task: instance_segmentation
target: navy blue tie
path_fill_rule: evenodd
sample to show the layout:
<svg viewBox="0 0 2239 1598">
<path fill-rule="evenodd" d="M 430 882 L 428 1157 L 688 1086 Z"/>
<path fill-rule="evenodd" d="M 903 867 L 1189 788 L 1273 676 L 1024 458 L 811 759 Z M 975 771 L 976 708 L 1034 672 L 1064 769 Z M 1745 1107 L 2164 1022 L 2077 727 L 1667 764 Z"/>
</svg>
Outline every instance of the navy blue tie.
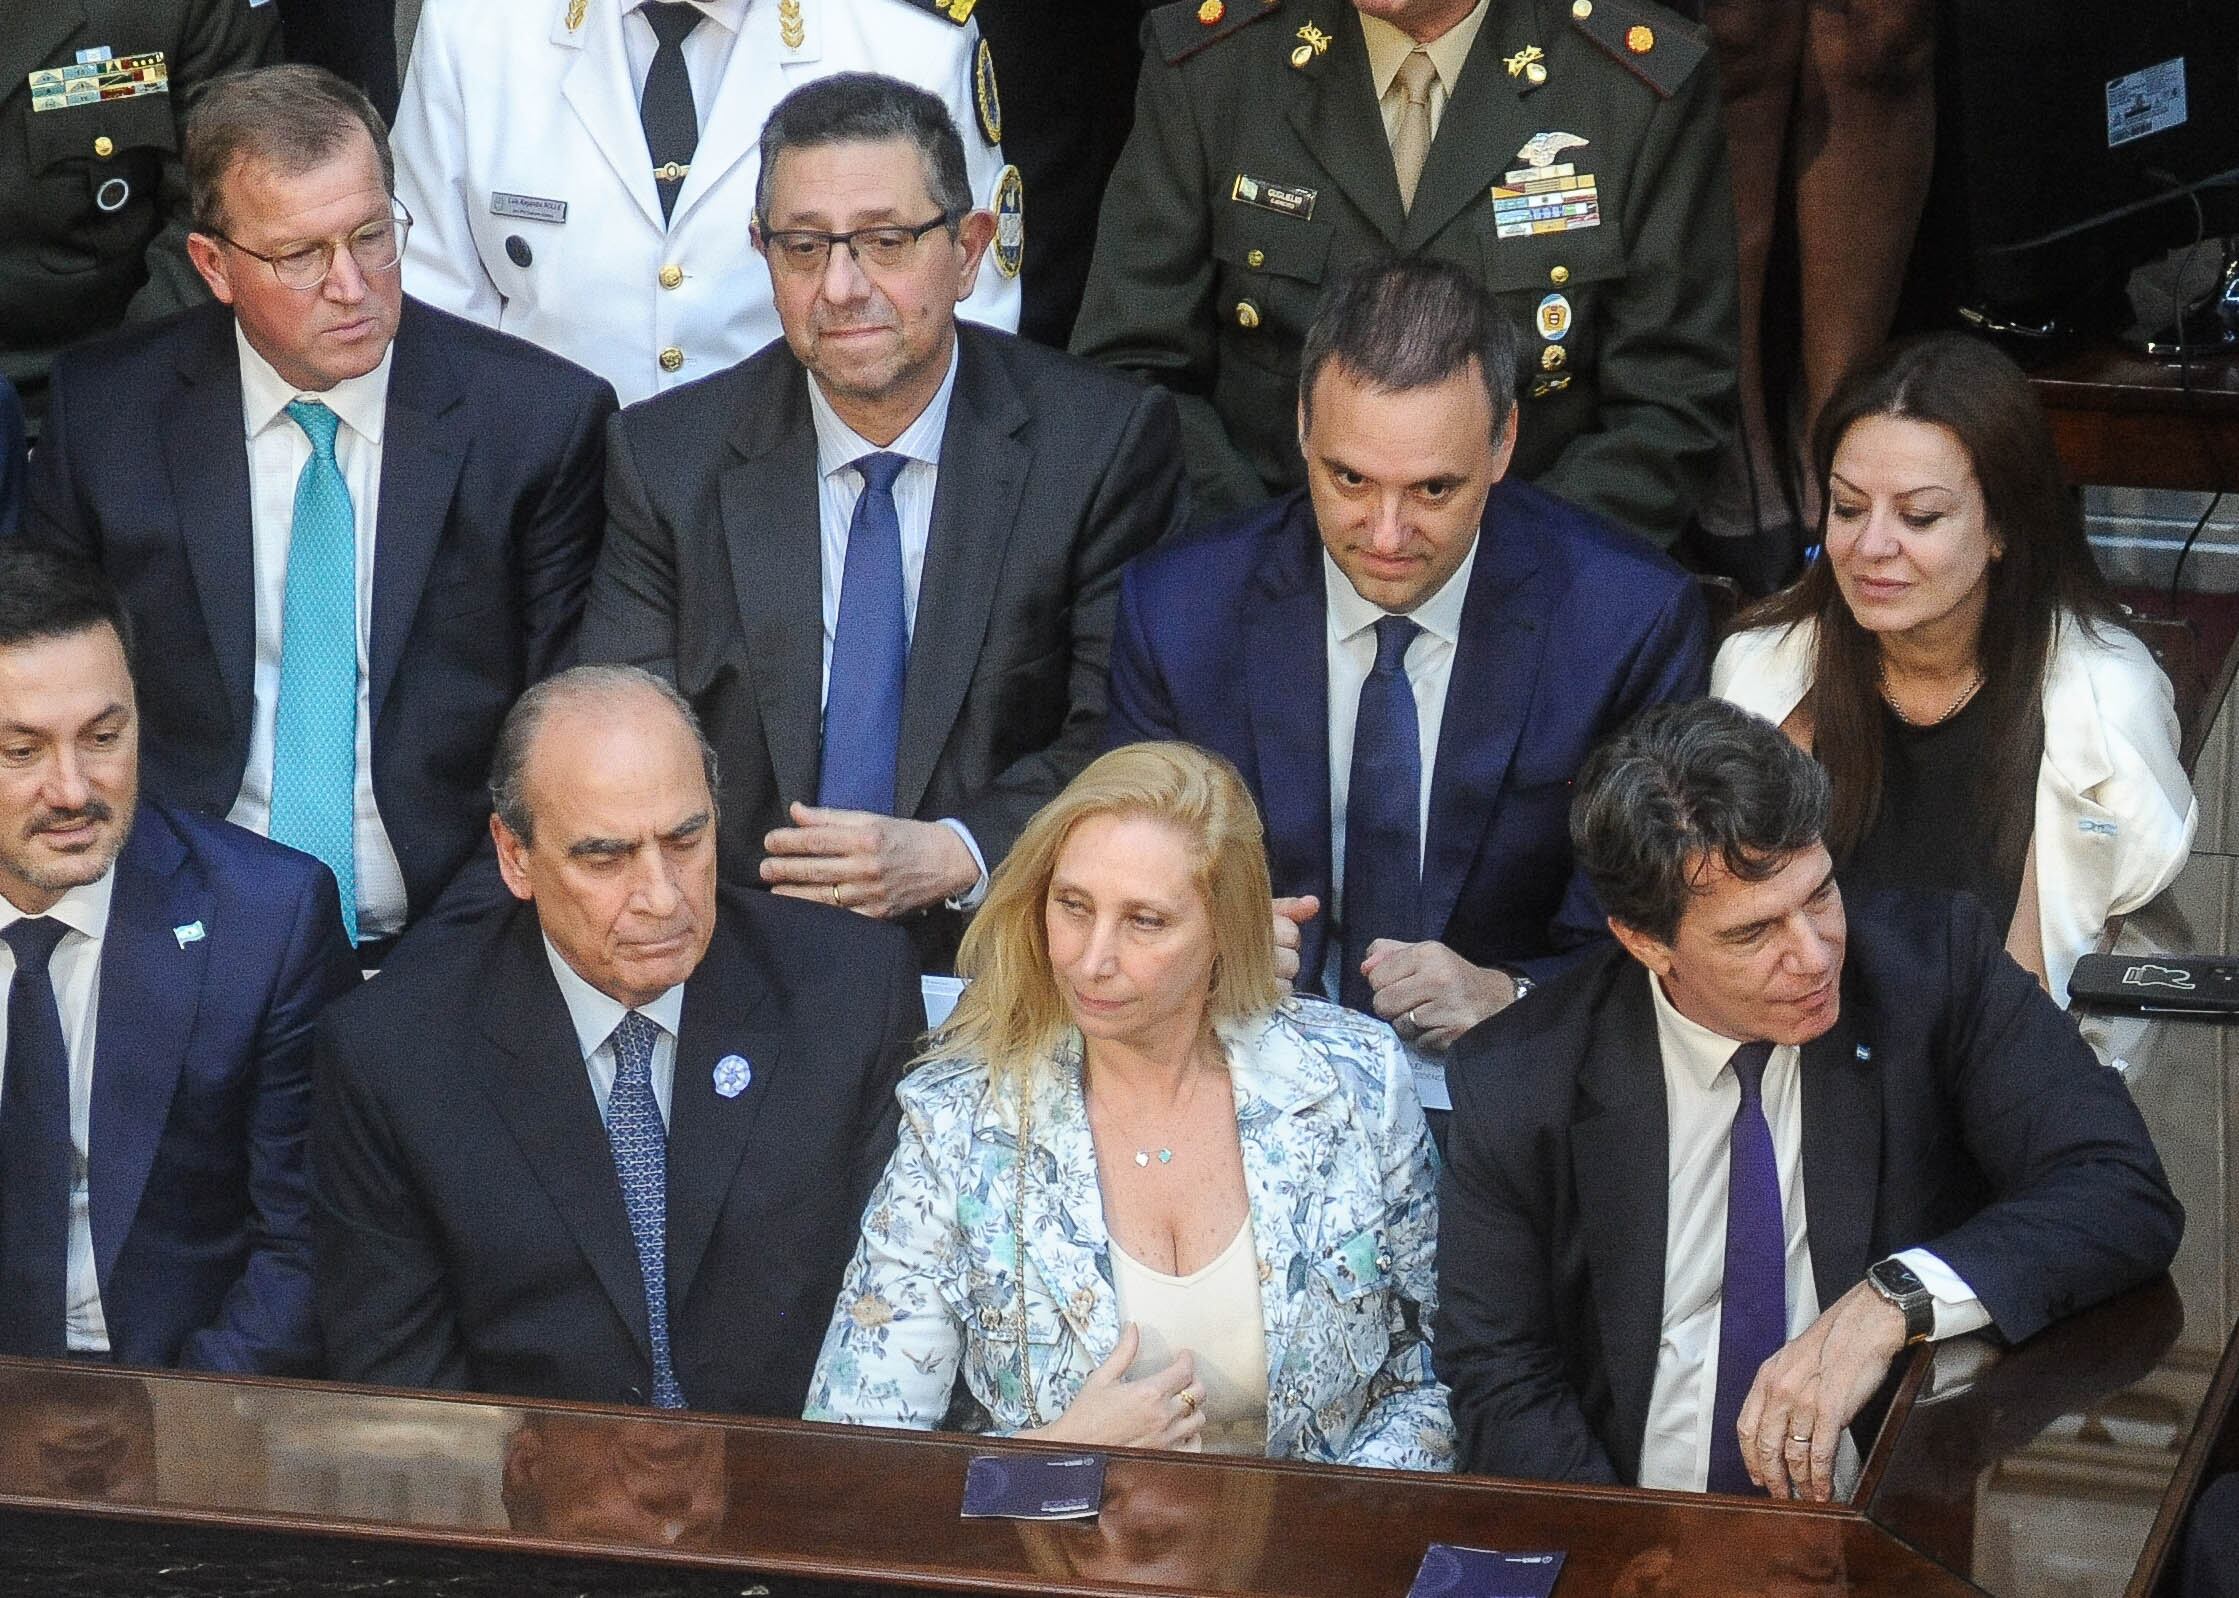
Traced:
<svg viewBox="0 0 2239 1598">
<path fill-rule="evenodd" d="M 653 1382 L 651 1401 L 655 1407 L 678 1408 L 685 1404 L 674 1371 L 669 1330 L 669 1308 L 665 1269 L 666 1129 L 651 1082 L 652 1053 L 660 1027 L 637 1011 L 628 1012 L 612 1034 L 617 1071 L 608 1106 L 607 1129 L 646 1295 Z"/>
<path fill-rule="evenodd" d="M 895 804 L 896 766 L 908 645 L 899 521 L 892 488 L 909 458 L 881 451 L 851 463 L 863 476 L 863 489 L 850 523 L 825 708 L 818 802 L 823 806 L 891 813 Z"/>
<path fill-rule="evenodd" d="M 657 191 L 666 221 L 672 216 L 676 198 L 696 150 L 699 134 L 697 112 L 683 42 L 704 18 L 700 10 L 679 0 L 648 0 L 641 9 L 656 38 L 658 46 L 649 67 L 640 100 L 641 121 L 654 171 Z"/>
<path fill-rule="evenodd" d="M 66 1046 L 50 969 L 51 955 L 68 928 L 49 918 L 24 918 L 0 932 L 14 952 L 15 970 L 8 995 L 5 1076 L 0 1078 L 0 1354 L 58 1358 L 64 1351 L 67 1252 L 75 1150 L 70 1131 L 70 1078 Z"/>
<path fill-rule="evenodd" d="M 1417 710 L 1405 666 L 1406 651 L 1422 629 L 1406 617 L 1385 615 L 1376 624 L 1378 654 L 1359 695 L 1346 806 L 1340 1001 L 1356 1010 L 1373 1011 L 1373 990 L 1359 969 L 1371 941 L 1382 938 L 1416 942 L 1420 874 L 1419 821 L 1421 761 Z"/>
<path fill-rule="evenodd" d="M 1707 1482 L 1708 1490 L 1732 1493 L 1758 1492 L 1742 1463 L 1736 1422 L 1760 1366 L 1786 1342 L 1786 1238 L 1776 1153 L 1762 1098 L 1762 1080 L 1773 1046 L 1766 1041 L 1742 1044 L 1729 1059 L 1742 1093 L 1731 1133 L 1728 1206 L 1717 1375 Z"/>
</svg>

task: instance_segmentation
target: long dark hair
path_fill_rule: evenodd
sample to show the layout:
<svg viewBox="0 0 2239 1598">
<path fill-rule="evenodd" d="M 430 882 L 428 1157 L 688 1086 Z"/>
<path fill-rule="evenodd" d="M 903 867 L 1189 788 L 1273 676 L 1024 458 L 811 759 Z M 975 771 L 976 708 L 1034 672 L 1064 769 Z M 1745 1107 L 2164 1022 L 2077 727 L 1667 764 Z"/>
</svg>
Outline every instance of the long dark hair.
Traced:
<svg viewBox="0 0 2239 1598">
<path fill-rule="evenodd" d="M 1991 824 L 1995 867 L 2003 880 L 2018 880 L 2032 829 L 2036 772 L 2043 746 L 2042 684 L 2054 631 L 2063 613 L 2092 633 L 2120 622 L 2120 609 L 2089 552 L 2079 502 L 2063 480 L 2049 425 L 2022 371 L 2004 354 L 1967 334 L 1937 333 L 1892 344 L 1854 367 L 1826 404 L 1813 431 L 1813 460 L 1824 499 L 1819 533 L 1824 544 L 1832 462 L 1843 437 L 1862 418 L 1889 417 L 1934 424 L 1951 433 L 1969 456 L 2002 555 L 1989 566 L 1987 601 L 1977 647 L 1988 741 L 1979 773 L 1978 800 Z M 1851 616 L 1824 553 L 1798 582 L 1741 617 L 1743 627 L 1817 622 L 1817 647 L 1807 705 L 1814 724 L 1815 752 L 1831 778 L 1833 791 L 1827 843 L 1839 861 L 1872 825 L 1880 807 L 1883 755 L 1878 642 Z"/>
</svg>

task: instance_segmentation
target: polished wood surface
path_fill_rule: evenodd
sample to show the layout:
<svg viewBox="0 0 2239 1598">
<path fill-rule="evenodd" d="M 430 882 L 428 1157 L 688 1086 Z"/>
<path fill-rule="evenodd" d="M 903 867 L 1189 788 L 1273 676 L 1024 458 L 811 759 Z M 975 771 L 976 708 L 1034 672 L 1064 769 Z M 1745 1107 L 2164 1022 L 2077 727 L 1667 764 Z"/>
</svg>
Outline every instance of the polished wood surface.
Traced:
<svg viewBox="0 0 2239 1598">
<path fill-rule="evenodd" d="M 2182 364 L 2147 358 L 2106 340 L 2032 367 L 2032 381 L 2048 412 L 2061 458 L 2072 483 L 2209 492 L 2239 489 L 2239 362 L 2228 357 Z"/>
</svg>

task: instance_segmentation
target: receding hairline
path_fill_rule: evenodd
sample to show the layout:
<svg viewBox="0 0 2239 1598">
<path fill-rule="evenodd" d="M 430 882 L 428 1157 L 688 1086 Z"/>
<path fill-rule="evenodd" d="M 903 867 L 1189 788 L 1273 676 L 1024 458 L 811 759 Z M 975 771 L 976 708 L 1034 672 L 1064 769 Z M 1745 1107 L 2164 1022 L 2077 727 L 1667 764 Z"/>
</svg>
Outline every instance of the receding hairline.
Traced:
<svg viewBox="0 0 2239 1598">
<path fill-rule="evenodd" d="M 520 759 L 521 786 L 533 812 L 533 799 L 540 789 L 539 767 L 548 743 L 561 728 L 572 725 L 599 733 L 632 729 L 634 719 L 648 710 L 656 710 L 690 756 L 691 767 L 704 778 L 701 742 L 676 705 L 649 684 L 624 680 L 591 681 L 563 684 L 554 689 L 529 728 Z M 636 728 L 642 732 L 647 724 L 637 720 Z M 714 794 L 707 794 L 708 805 L 713 806 Z"/>
</svg>

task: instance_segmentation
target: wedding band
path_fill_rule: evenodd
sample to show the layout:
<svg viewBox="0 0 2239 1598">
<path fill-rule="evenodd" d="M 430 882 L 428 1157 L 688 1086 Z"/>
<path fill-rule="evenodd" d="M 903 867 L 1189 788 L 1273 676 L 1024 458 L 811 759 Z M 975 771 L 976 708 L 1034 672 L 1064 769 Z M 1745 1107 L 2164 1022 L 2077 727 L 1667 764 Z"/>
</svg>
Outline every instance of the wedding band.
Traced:
<svg viewBox="0 0 2239 1598">
<path fill-rule="evenodd" d="M 832 902 L 835 907 L 844 907 L 841 895 L 841 889 L 838 881 L 830 885 Z"/>
<path fill-rule="evenodd" d="M 1791 1434 L 1789 1440 L 1792 1444 L 1809 1445 L 1811 1438 L 1807 1433 L 1803 1435 Z"/>
<path fill-rule="evenodd" d="M 1185 1406 L 1185 1413 L 1195 1414 L 1199 1407 L 1199 1401 L 1195 1395 L 1185 1389 L 1178 1395 Z"/>
<path fill-rule="evenodd" d="M 1419 1005 L 1411 1006 L 1406 1013 L 1405 1018 L 1409 1025 L 1419 1031 L 1422 1029 L 1417 1016 Z"/>
</svg>

